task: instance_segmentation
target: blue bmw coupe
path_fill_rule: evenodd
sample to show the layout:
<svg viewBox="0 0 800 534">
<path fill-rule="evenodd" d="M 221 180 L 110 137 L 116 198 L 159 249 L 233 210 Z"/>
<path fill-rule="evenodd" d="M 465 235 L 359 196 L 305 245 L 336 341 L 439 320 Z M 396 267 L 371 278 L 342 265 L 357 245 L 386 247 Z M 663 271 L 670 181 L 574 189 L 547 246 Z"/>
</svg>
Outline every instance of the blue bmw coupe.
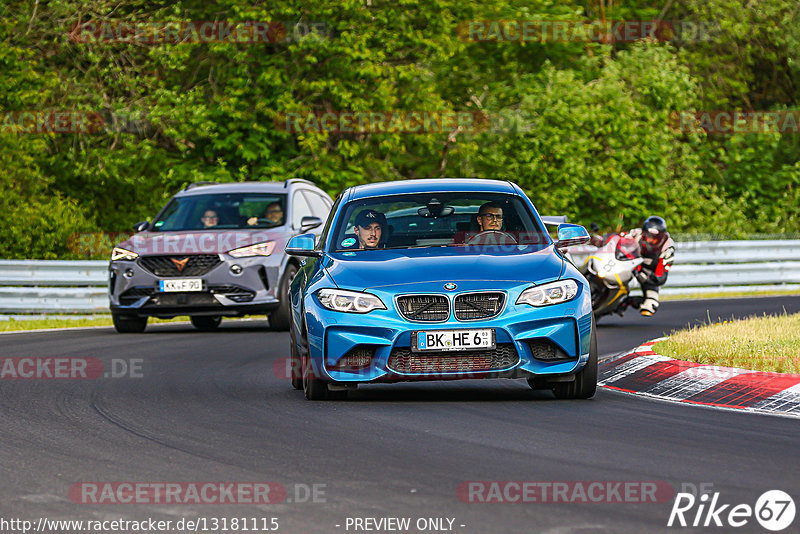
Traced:
<svg viewBox="0 0 800 534">
<path fill-rule="evenodd" d="M 505 181 L 470 179 L 431 179 L 379 183 L 348 188 L 337 198 L 320 238 L 308 233 L 290 239 L 285 251 L 304 260 L 290 287 L 292 384 L 310 400 L 340 399 L 359 384 L 410 381 L 488 378 L 524 378 L 533 389 L 551 389 L 557 398 L 591 398 L 596 391 L 598 356 L 588 282 L 558 249 L 588 241 L 587 231 L 579 225 L 558 224 L 558 241 L 552 241 L 535 207 L 518 185 Z"/>
</svg>

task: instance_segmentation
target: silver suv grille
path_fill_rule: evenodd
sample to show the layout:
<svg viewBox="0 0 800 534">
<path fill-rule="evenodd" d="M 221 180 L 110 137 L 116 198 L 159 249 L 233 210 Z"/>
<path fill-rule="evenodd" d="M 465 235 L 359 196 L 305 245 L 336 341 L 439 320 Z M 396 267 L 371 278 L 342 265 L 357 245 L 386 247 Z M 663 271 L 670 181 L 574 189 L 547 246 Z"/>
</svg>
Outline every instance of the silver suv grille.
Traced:
<svg viewBox="0 0 800 534">
<path fill-rule="evenodd" d="M 175 255 L 153 256 L 143 256 L 138 260 L 141 266 L 155 275 L 161 277 L 179 277 L 200 276 L 206 274 L 222 262 L 217 254 L 201 254 L 199 255 Z"/>
</svg>

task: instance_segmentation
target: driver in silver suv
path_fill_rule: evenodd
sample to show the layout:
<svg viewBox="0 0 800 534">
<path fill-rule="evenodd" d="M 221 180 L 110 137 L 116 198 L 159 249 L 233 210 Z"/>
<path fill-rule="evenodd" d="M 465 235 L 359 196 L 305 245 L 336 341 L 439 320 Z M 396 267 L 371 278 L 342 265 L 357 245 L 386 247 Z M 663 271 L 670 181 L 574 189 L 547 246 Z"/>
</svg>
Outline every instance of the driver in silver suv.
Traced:
<svg viewBox="0 0 800 534">
<path fill-rule="evenodd" d="M 136 224 L 134 236 L 114 247 L 109 268 L 109 303 L 115 328 L 120 333 L 144 332 L 149 316 L 164 318 L 188 315 L 196 329 L 212 330 L 218 327 L 223 317 L 267 313 L 272 330 L 286 330 L 289 323 L 288 287 L 299 267 L 297 260 L 284 254 L 285 244 L 292 236 L 306 232 L 318 233 L 332 206 L 332 199 L 324 192 L 306 180 L 289 180 L 285 182 L 258 182 L 215 184 L 193 184 L 174 196 L 154 219 Z"/>
</svg>

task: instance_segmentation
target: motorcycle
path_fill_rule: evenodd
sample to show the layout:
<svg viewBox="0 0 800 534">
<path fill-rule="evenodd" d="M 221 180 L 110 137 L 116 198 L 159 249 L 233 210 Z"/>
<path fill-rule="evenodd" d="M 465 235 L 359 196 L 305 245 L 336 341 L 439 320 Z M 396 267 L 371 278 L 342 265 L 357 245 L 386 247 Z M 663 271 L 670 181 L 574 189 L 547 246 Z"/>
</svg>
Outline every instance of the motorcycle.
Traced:
<svg viewBox="0 0 800 534">
<path fill-rule="evenodd" d="M 609 234 L 605 238 L 595 237 L 602 242 L 596 251 L 591 252 L 579 269 L 589 282 L 591 290 L 592 304 L 596 319 L 614 313 L 621 315 L 628 306 L 638 307 L 642 298 L 629 296 L 630 291 L 637 267 L 643 263 L 638 244 L 636 240 L 619 234 Z"/>
</svg>

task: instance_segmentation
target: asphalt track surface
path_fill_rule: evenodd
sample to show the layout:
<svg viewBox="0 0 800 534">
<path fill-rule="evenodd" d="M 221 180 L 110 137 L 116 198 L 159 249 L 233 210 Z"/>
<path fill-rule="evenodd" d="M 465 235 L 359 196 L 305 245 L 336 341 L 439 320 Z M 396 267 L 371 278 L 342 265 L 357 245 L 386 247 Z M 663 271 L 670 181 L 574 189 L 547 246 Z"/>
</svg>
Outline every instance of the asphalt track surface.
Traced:
<svg viewBox="0 0 800 534">
<path fill-rule="evenodd" d="M 275 360 L 287 356 L 288 334 L 265 331 L 265 322 L 229 323 L 215 333 L 200 333 L 188 325 L 151 325 L 145 334 L 119 335 L 109 329 L 0 335 L 0 357 L 85 356 L 101 358 L 108 368 L 111 359 L 143 358 L 142 377 L 87 380 L 0 380 L 0 516 L 5 519 L 148 519 L 278 517 L 281 533 L 354 532 L 345 528 L 347 517 L 412 517 L 454 517 L 454 533 L 517 532 L 702 532 L 709 528 L 666 528 L 672 503 L 471 503 L 460 500 L 455 490 L 464 481 L 666 481 L 678 492 L 684 484 L 712 484 L 722 504 L 751 504 L 766 490 L 784 489 L 800 504 L 800 422 L 796 419 L 734 412 L 648 400 L 603 389 L 589 401 L 555 401 L 549 393 L 531 391 L 524 381 L 464 381 L 445 383 L 375 385 L 361 388 L 345 402 L 308 402 L 275 372 Z M 80 504 L 69 499 L 69 487 L 79 481 L 185 482 L 198 481 L 278 482 L 288 489 L 288 501 L 273 505 Z M 646 320 L 635 314 L 601 320 L 598 326 L 600 354 L 609 355 L 689 324 L 746 315 L 800 311 L 800 297 L 665 302 L 657 316 Z M 315 502 L 296 502 L 313 483 L 325 491 Z M 753 518 L 737 532 L 765 532 Z M 797 532 L 800 518 L 787 530 Z"/>
</svg>

